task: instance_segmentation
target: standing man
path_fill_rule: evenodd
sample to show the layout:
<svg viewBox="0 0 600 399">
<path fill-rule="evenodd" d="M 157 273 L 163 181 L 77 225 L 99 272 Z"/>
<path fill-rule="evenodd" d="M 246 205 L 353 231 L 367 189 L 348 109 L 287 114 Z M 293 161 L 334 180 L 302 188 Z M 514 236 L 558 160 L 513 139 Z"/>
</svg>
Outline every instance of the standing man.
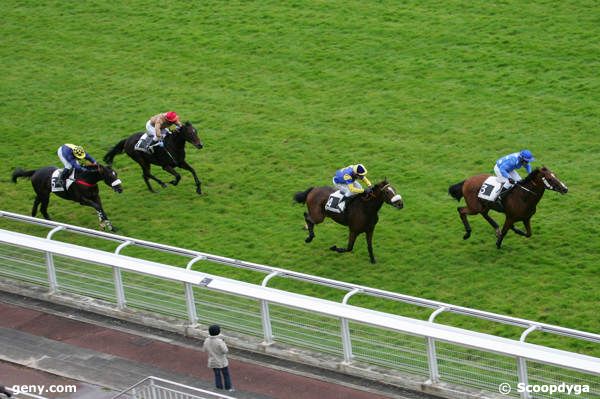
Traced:
<svg viewBox="0 0 600 399">
<path fill-rule="evenodd" d="M 203 344 L 203 350 L 208 352 L 208 368 L 212 368 L 215 376 L 215 384 L 217 389 L 225 389 L 228 391 L 234 391 L 231 382 L 231 380 L 228 368 L 228 361 L 227 357 L 228 349 L 224 341 L 220 336 L 220 326 L 216 325 L 209 326 L 209 337 L 207 337 Z"/>
</svg>

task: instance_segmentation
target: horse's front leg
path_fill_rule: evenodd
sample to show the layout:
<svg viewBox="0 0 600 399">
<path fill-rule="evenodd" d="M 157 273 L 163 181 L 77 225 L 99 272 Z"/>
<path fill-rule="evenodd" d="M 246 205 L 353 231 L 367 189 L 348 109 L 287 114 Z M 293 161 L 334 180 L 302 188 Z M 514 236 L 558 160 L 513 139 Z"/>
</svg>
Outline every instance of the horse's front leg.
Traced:
<svg viewBox="0 0 600 399">
<path fill-rule="evenodd" d="M 171 184 L 175 186 L 178 184 L 181 179 L 181 175 L 175 171 L 174 167 L 169 165 L 165 165 L 167 166 L 163 166 L 163 170 L 164 170 L 169 173 L 175 177 L 175 179 L 169 182 Z"/>
<path fill-rule="evenodd" d="M 526 229 L 526 233 L 521 230 L 513 226 L 511 228 L 513 231 L 519 235 L 524 236 L 528 238 L 531 237 L 532 234 L 531 229 L 530 219 L 527 219 L 523 221 L 523 222 Z"/>
<path fill-rule="evenodd" d="M 375 265 L 376 261 L 373 252 L 372 240 L 373 236 L 374 229 L 372 229 L 366 232 L 366 238 L 368 251 L 370 259 L 370 262 Z"/>
<path fill-rule="evenodd" d="M 179 164 L 180 168 L 190 171 L 194 179 L 196 187 L 196 190 L 197 194 L 201 194 L 201 182 L 197 176 L 197 175 L 194 169 L 184 160 Z"/>
<path fill-rule="evenodd" d="M 101 202 L 99 196 L 98 198 L 92 199 L 86 198 L 82 198 L 80 203 L 85 206 L 89 206 L 95 209 L 98 215 L 99 221 L 99 225 L 101 230 L 110 231 L 116 231 L 104 210 L 103 210 Z"/>
<path fill-rule="evenodd" d="M 347 248 L 341 248 L 334 245 L 334 246 L 330 247 L 331 250 L 336 251 L 339 253 L 348 252 L 352 251 L 356 238 L 358 234 L 350 229 L 349 235 Z"/>
</svg>

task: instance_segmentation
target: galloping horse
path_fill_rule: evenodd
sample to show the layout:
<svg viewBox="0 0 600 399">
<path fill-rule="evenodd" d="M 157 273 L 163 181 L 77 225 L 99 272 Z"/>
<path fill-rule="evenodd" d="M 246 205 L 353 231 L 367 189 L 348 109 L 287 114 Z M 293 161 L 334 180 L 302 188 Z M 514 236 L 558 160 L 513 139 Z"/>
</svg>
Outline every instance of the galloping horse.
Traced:
<svg viewBox="0 0 600 399">
<path fill-rule="evenodd" d="M 65 191 L 54 192 L 55 194 L 64 199 L 78 202 L 82 205 L 93 207 L 97 212 L 100 222 L 100 228 L 109 231 L 116 231 L 102 207 L 97 183 L 102 180 L 116 192 L 120 193 L 123 191 L 120 180 L 115 171 L 109 167 L 98 164 L 94 167 L 89 167 L 81 171 L 76 172 L 75 180 L 71 186 Z M 52 174 L 57 168 L 53 166 L 48 166 L 35 170 L 31 170 L 27 171 L 20 168 L 15 169 L 12 175 L 12 180 L 15 184 L 18 177 L 30 177 L 33 188 L 36 194 L 32 210 L 32 216 L 36 216 L 39 204 L 41 212 L 46 219 L 50 219 L 47 209 L 51 191 L 51 186 Z"/>
<path fill-rule="evenodd" d="M 315 238 L 314 225 L 321 223 L 327 216 L 342 225 L 348 226 L 349 230 L 348 244 L 346 248 L 340 248 L 334 245 L 330 249 L 340 253 L 352 251 L 356 237 L 361 233 L 366 233 L 366 240 L 371 263 L 376 263 L 373 253 L 372 242 L 373 232 L 378 220 L 378 212 L 384 202 L 389 204 L 398 209 L 404 208 L 402 198 L 386 180 L 374 185 L 371 192 L 356 196 L 347 199 L 346 212 L 341 214 L 328 211 L 324 208 L 330 195 L 337 190 L 332 187 L 311 187 L 303 192 L 299 192 L 294 195 L 294 200 L 299 203 L 306 203 L 308 210 L 304 215 L 309 234 L 304 242 L 309 243 Z"/>
<path fill-rule="evenodd" d="M 502 208 L 496 203 L 479 199 L 478 194 L 483 183 L 491 175 L 487 174 L 477 175 L 449 187 L 448 193 L 458 201 L 464 196 L 467 207 L 458 207 L 457 210 L 464 225 L 466 232 L 462 239 L 468 239 L 471 234 L 471 228 L 467 219 L 467 215 L 481 214 L 496 231 L 497 239 L 496 244 L 497 248 L 501 247 L 502 242 L 509 228 L 519 235 L 531 237 L 531 228 L 530 219 L 535 214 L 537 204 L 541 199 L 546 189 L 556 191 L 562 194 L 567 193 L 568 189 L 566 185 L 561 182 L 550 169 L 543 167 L 534 170 L 524 179 L 520 181 L 508 192 L 502 198 Z M 505 213 L 506 217 L 501 232 L 498 225 L 488 214 L 490 209 Z M 514 223 L 522 220 L 527 231 L 525 232 L 514 227 Z"/>
<path fill-rule="evenodd" d="M 201 194 L 201 183 L 197 176 L 195 171 L 185 160 L 185 142 L 189 142 L 198 149 L 203 149 L 203 144 L 197 133 L 197 131 L 191 123 L 187 121 L 164 138 L 164 148 L 154 147 L 155 151 L 150 154 L 141 151 L 135 150 L 135 146 L 138 141 L 145 132 L 139 132 L 132 135 L 116 144 L 103 158 L 107 164 L 112 165 L 114 157 L 118 154 L 125 152 L 135 161 L 141 166 L 143 173 L 143 178 L 149 190 L 154 193 L 154 191 L 150 184 L 149 179 L 153 179 L 164 188 L 168 186 L 163 182 L 150 173 L 151 164 L 156 164 L 176 178 L 169 183 L 177 186 L 182 176 L 174 170 L 175 166 L 190 171 L 193 176 L 195 181 L 197 194 Z"/>
</svg>

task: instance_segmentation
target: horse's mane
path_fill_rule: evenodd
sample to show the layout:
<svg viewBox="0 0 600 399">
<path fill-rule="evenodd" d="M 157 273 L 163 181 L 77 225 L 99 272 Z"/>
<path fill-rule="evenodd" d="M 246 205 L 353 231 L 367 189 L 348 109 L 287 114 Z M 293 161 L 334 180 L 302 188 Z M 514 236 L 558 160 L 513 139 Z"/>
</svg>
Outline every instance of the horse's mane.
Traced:
<svg viewBox="0 0 600 399">
<path fill-rule="evenodd" d="M 539 168 L 535 168 L 531 173 L 522 180 L 517 183 L 522 185 L 530 182 L 540 173 L 540 169 Z"/>
</svg>

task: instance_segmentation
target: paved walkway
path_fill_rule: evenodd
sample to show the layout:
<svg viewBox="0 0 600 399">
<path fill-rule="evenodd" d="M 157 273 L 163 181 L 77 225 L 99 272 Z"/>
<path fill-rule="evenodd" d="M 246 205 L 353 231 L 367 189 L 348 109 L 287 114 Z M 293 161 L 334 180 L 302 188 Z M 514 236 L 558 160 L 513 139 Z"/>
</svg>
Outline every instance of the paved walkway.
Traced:
<svg viewBox="0 0 600 399">
<path fill-rule="evenodd" d="M 170 333 L 158 331 L 101 316 L 2 293 L 0 297 L 0 362 L 0 383 L 9 386 L 16 384 L 79 384 L 77 396 L 60 395 L 61 398 L 95 399 L 110 398 L 115 392 L 126 388 L 150 375 L 205 389 L 212 389 L 212 371 L 206 368 L 206 355 L 200 348 L 201 342 Z M 231 350 L 230 367 L 236 392 L 232 396 L 251 399 L 342 399 L 431 398 L 424 395 L 411 393 L 391 386 L 312 367 L 292 363 L 261 355 Z"/>
</svg>

